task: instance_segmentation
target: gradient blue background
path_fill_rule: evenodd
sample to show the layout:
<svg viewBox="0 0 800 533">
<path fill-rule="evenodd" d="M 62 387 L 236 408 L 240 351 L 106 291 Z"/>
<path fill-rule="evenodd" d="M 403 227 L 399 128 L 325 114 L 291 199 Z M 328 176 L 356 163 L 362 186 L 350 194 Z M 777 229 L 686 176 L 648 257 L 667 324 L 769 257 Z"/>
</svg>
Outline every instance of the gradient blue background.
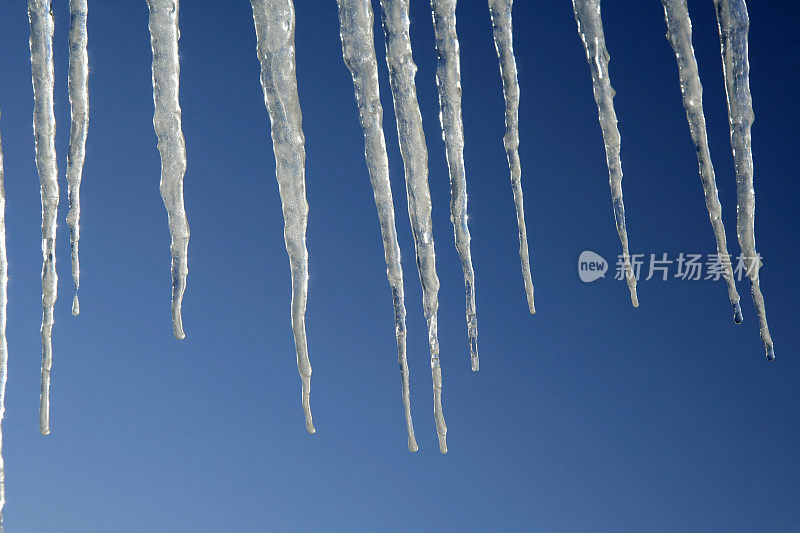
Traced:
<svg viewBox="0 0 800 533">
<path fill-rule="evenodd" d="M 145 1 L 91 1 L 89 19 L 91 117 L 82 194 L 81 317 L 72 319 L 64 171 L 68 138 L 67 57 L 68 1 L 54 0 L 57 138 L 62 196 L 58 253 L 60 281 L 54 335 L 51 437 L 37 434 L 40 355 L 40 198 L 34 159 L 27 14 L 23 2 L 0 1 L 0 104 L 6 180 L 8 253 L 10 262 L 8 343 L 10 354 L 6 419 L 3 423 L 8 499 L 5 515 L 9 532 L 274 531 L 735 531 L 794 531 L 800 525 L 798 307 L 798 142 L 800 55 L 795 25 L 800 13 L 793 2 L 751 2 L 751 49 L 758 248 L 765 258 L 762 279 L 778 359 L 766 363 L 747 283 L 739 283 L 746 322 L 733 324 L 723 282 L 641 281 L 639 309 L 632 310 L 624 283 L 608 278 L 587 286 L 576 277 L 577 254 L 590 248 L 614 262 L 620 246 L 613 224 L 602 141 L 588 71 L 569 0 L 515 3 L 515 44 L 521 84 L 521 156 L 538 314 L 528 316 L 520 275 L 515 218 L 503 147 L 503 101 L 486 2 L 462 0 L 459 9 L 470 221 L 477 286 L 481 372 L 469 371 L 461 268 L 453 244 L 447 171 L 439 128 L 432 21 L 426 0 L 412 0 L 412 29 L 420 104 L 427 135 L 441 305 L 439 316 L 449 454 L 439 455 L 435 435 L 426 337 L 385 62 L 380 63 L 386 133 L 405 276 L 414 423 L 421 450 L 411 455 L 406 447 L 390 295 L 349 74 L 342 62 L 335 1 L 297 0 L 297 70 L 307 144 L 310 280 L 307 326 L 313 370 L 312 402 L 317 435 L 305 434 L 289 317 L 290 283 L 268 125 L 260 84 L 249 2 L 184 1 L 181 11 L 181 102 L 188 157 L 185 192 L 191 230 L 189 279 L 184 305 L 185 342 L 173 340 L 169 319 L 169 238 L 158 186 L 160 165 L 152 125 L 151 57 Z M 631 249 L 637 253 L 713 252 L 714 247 L 678 87 L 677 71 L 658 0 L 604 2 L 604 19 L 623 142 L 624 189 Z M 695 45 L 705 89 L 705 109 L 730 247 L 736 254 L 735 193 L 718 38 L 712 0 L 691 0 Z M 378 56 L 383 59 L 383 36 L 377 24 Z"/>
</svg>

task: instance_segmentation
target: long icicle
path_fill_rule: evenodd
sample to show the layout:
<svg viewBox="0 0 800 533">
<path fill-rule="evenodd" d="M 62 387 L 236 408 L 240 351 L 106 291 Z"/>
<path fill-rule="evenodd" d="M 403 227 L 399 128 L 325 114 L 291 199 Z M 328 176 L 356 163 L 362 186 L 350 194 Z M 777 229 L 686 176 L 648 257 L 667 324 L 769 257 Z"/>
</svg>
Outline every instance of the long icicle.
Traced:
<svg viewBox="0 0 800 533">
<path fill-rule="evenodd" d="M 153 94 L 155 110 L 153 122 L 161 158 L 161 173 L 160 190 L 167 212 L 171 238 L 172 312 L 173 334 L 179 340 L 186 336 L 182 326 L 181 307 L 188 271 L 187 255 L 190 231 L 186 218 L 183 193 L 183 180 L 186 169 L 185 143 L 181 127 L 181 111 L 179 103 L 179 71 L 178 42 L 180 35 L 178 24 L 179 0 L 147 0 L 149 11 L 149 27 L 153 57 L 152 68 Z"/>
<path fill-rule="evenodd" d="M 594 98 L 598 107 L 599 119 L 604 140 L 614 214 L 617 231 L 621 242 L 627 282 L 633 306 L 638 308 L 638 300 L 636 288 L 636 280 L 631 265 L 626 227 L 622 188 L 622 169 L 620 155 L 620 137 L 613 102 L 615 93 L 610 82 L 608 65 L 609 55 L 606 48 L 600 8 L 600 0 L 572 0 L 579 33 L 584 44 L 593 82 Z"/>
<path fill-rule="evenodd" d="M 466 316 L 472 371 L 479 371 L 479 362 L 477 342 L 477 322 L 474 273 L 471 256 L 470 243 L 471 239 L 467 221 L 467 197 L 465 167 L 463 154 L 464 146 L 463 122 L 461 108 L 461 82 L 459 44 L 456 28 L 456 10 L 457 0 L 431 0 L 437 52 L 437 68 L 436 75 L 440 106 L 440 119 L 449 169 L 451 197 L 450 208 L 456 246 L 462 265 L 464 275 L 466 298 Z"/>
<path fill-rule="evenodd" d="M 687 6 L 686 0 L 662 0 L 668 32 L 667 37 L 675 53 L 678 66 L 682 96 L 691 135 L 697 154 L 700 177 L 704 192 L 705 200 L 716 242 L 717 255 L 723 267 L 723 277 L 727 285 L 728 294 L 734 313 L 734 322 L 742 323 L 742 315 L 739 295 L 736 288 L 722 217 L 722 209 L 718 196 L 713 165 L 710 154 L 702 98 L 703 90 L 692 43 L 692 25 Z"/>
<path fill-rule="evenodd" d="M 285 223 L 284 235 L 291 268 L 292 290 L 291 314 L 298 369 L 302 383 L 301 402 L 305 417 L 307 432 L 315 433 L 310 406 L 310 389 L 311 367 L 308 353 L 305 326 L 305 317 L 308 283 L 308 254 L 306 246 L 306 234 L 308 211 L 305 188 L 305 141 L 302 129 L 302 118 L 297 85 L 294 44 L 295 26 L 295 12 L 292 0 L 251 0 L 257 41 L 257 54 L 261 67 L 261 83 L 271 124 L 271 133 L 276 164 L 276 172 Z"/>
<path fill-rule="evenodd" d="M 751 145 L 751 129 L 754 119 L 749 81 L 748 37 L 749 19 L 745 0 L 714 0 L 716 8 L 721 44 L 721 52 L 724 70 L 732 151 L 734 156 L 737 188 L 737 233 L 741 251 L 745 259 L 748 277 L 751 283 L 752 296 L 760 324 L 760 334 L 765 347 L 766 357 L 771 362 L 774 358 L 774 348 L 767 321 L 764 299 L 760 289 L 759 275 L 761 260 L 756 251 L 754 230 L 755 196 L 753 185 L 753 163 Z"/>
<path fill-rule="evenodd" d="M 54 25 L 50 0 L 28 0 L 28 11 L 31 30 L 30 44 L 34 101 L 34 130 L 37 170 L 39 175 L 42 207 L 42 247 L 43 257 L 42 280 L 42 299 L 43 313 L 41 329 L 42 349 L 41 387 L 39 415 L 40 432 L 44 435 L 49 435 L 49 393 L 52 362 L 52 334 L 54 306 L 57 295 L 57 282 L 55 246 L 57 212 L 59 197 L 55 143 L 55 133 L 56 123 L 53 108 L 53 92 L 54 82 L 52 44 Z"/>
<path fill-rule="evenodd" d="M 410 406 L 409 374 L 406 349 L 406 311 L 404 303 L 404 287 L 399 245 L 396 232 L 394 208 L 389 176 L 388 158 L 383 128 L 383 110 L 380 102 L 378 68 L 373 35 L 374 16 L 370 0 L 337 0 L 339 9 L 340 33 L 344 61 L 352 75 L 359 115 L 365 143 L 365 154 L 380 224 L 387 268 L 387 274 L 393 297 L 398 357 L 401 374 L 403 403 L 408 435 L 408 449 L 413 452 L 418 450 L 413 427 Z"/>
<path fill-rule="evenodd" d="M 70 139 L 66 173 L 68 185 L 69 209 L 67 216 L 67 222 L 70 232 L 72 274 L 75 293 L 72 306 L 72 314 L 76 316 L 80 313 L 78 291 L 80 282 L 79 249 L 80 225 L 80 187 L 85 154 L 88 120 L 88 78 L 87 33 L 87 0 L 69 0 L 70 16 L 69 45 L 69 96 L 71 108 L 71 118 Z"/>
<path fill-rule="evenodd" d="M 7 309 L 7 295 L 8 267 L 6 251 L 5 226 L 5 199 L 2 143 L 0 140 L 0 533 L 3 527 L 3 511 L 5 503 L 5 479 L 4 462 L 2 452 L 2 430 L 1 426 L 5 411 L 5 393 L 7 377 L 7 366 L 8 358 L 6 337 Z"/>
<path fill-rule="evenodd" d="M 446 439 L 447 430 L 443 414 L 441 401 L 442 387 L 437 318 L 439 281 L 435 270 L 435 254 L 431 215 L 431 202 L 428 179 L 427 149 L 414 80 L 417 68 L 413 60 L 409 29 L 409 0 L 381 0 L 383 26 L 386 38 L 386 55 L 395 110 L 401 154 L 404 162 L 408 208 L 414 238 L 417 263 L 423 294 L 424 313 L 427 322 L 434 396 L 434 415 L 441 454 L 447 452 Z"/>
<path fill-rule="evenodd" d="M 519 237 L 519 252 L 525 289 L 530 313 L 535 314 L 533 281 L 531 275 L 521 180 L 521 167 L 519 155 L 519 126 L 518 115 L 520 91 L 513 48 L 512 21 L 512 8 L 513 0 L 488 0 L 493 30 L 493 36 L 500 67 L 505 105 L 506 132 L 503 141 L 507 156 L 516 211 Z"/>
</svg>

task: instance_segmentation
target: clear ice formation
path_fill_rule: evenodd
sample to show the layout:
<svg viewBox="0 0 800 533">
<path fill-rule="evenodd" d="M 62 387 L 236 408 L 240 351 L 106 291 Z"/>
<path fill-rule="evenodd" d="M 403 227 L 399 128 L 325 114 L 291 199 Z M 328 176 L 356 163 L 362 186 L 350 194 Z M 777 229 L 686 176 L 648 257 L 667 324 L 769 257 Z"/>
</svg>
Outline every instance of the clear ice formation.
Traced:
<svg viewBox="0 0 800 533">
<path fill-rule="evenodd" d="M 472 267 L 472 253 L 469 246 L 470 238 L 467 222 L 467 178 L 464 166 L 464 123 L 461 117 L 461 60 L 456 29 L 456 5 L 459 0 L 431 0 L 431 9 L 433 13 L 433 26 L 436 37 L 436 84 L 439 90 L 439 120 L 441 124 L 450 175 L 450 215 L 458 253 L 464 273 L 464 287 L 467 297 L 467 336 L 469 340 L 469 352 L 472 369 L 477 372 L 480 365 L 478 357 L 478 317 L 475 307 L 475 272 Z"/>
<path fill-rule="evenodd" d="M 0 426 L 3 419 L 5 411 L 5 395 L 7 376 L 7 366 L 8 358 L 6 336 L 7 310 L 7 295 L 8 267 L 6 251 L 4 169 L 3 162 L 2 142 L 0 141 Z M 3 513 L 5 502 L 5 479 L 4 462 L 2 452 L 2 427 L 0 427 L 0 531 L 2 531 Z"/>
<path fill-rule="evenodd" d="M 512 10 L 513 0 L 488 0 L 493 30 L 493 36 L 500 67 L 505 105 L 506 132 L 503 141 L 508 160 L 517 219 L 519 238 L 519 252 L 525 289 L 530 313 L 535 314 L 533 281 L 531 275 L 526 227 L 524 217 L 523 195 L 521 183 L 521 167 L 519 155 L 519 124 L 518 115 L 520 91 L 513 48 L 512 19 Z"/>
<path fill-rule="evenodd" d="M 599 120 L 604 140 L 614 215 L 618 234 L 621 242 L 626 275 L 626 281 L 630 291 L 632 306 L 638 307 L 636 280 L 631 266 L 626 227 L 622 188 L 622 169 L 620 155 L 620 146 L 621 142 L 613 100 L 615 92 L 611 85 L 608 66 L 609 54 L 606 48 L 600 8 L 600 0 L 572 0 L 579 33 L 584 45 L 592 76 L 594 97 L 598 108 Z"/>
<path fill-rule="evenodd" d="M 42 299 L 43 313 L 41 329 L 42 349 L 41 390 L 39 414 L 40 433 L 49 435 L 49 393 L 52 362 L 52 334 L 54 306 L 57 295 L 57 282 L 55 246 L 57 213 L 59 197 L 55 143 L 56 124 L 53 107 L 53 91 L 54 83 L 52 41 L 54 25 L 50 0 L 28 0 L 28 12 L 31 29 L 30 43 L 34 102 L 33 122 L 37 171 L 39 175 L 42 209 L 42 248 L 43 256 L 42 281 Z"/>
<path fill-rule="evenodd" d="M 301 401 L 308 433 L 315 433 L 310 406 L 310 380 L 312 372 L 308 353 L 305 326 L 305 317 L 308 283 L 308 254 L 306 246 L 306 234 L 308 211 L 305 188 L 305 140 L 302 128 L 302 118 L 297 86 L 294 43 L 295 27 L 295 12 L 292 0 L 251 0 L 257 41 L 257 54 L 261 67 L 261 83 L 271 124 L 271 133 L 276 164 L 276 172 L 285 224 L 284 235 L 290 263 L 292 286 L 291 314 L 298 369 L 302 383 Z"/>
<path fill-rule="evenodd" d="M 383 127 L 383 109 L 380 101 L 378 68 L 373 35 L 374 16 L 370 0 L 338 0 L 340 32 L 344 62 L 352 75 L 360 121 L 364 136 L 365 154 L 380 224 L 389 281 L 393 299 L 398 356 L 402 383 L 402 394 L 408 437 L 408 449 L 413 452 L 418 450 L 413 427 L 410 405 L 409 374 L 406 349 L 406 329 L 403 276 L 396 230 L 392 195 L 389 176 L 388 158 Z"/>
<path fill-rule="evenodd" d="M 692 42 L 692 25 L 687 6 L 686 0 L 662 0 L 668 32 L 667 37 L 675 53 L 679 71 L 680 85 L 691 136 L 696 149 L 699 166 L 699 172 L 704 192 L 706 205 L 716 241 L 717 254 L 723 267 L 723 277 L 727 285 L 729 299 L 734 311 L 734 322 L 742 323 L 742 315 L 739 295 L 736 288 L 722 217 L 722 211 L 715 180 L 715 174 L 710 154 L 702 98 L 703 90 L 700 79 Z"/>
<path fill-rule="evenodd" d="M 181 109 L 179 103 L 179 71 L 178 42 L 180 35 L 178 24 L 179 0 L 147 0 L 149 11 L 149 26 L 153 59 L 152 67 L 153 96 L 155 109 L 153 121 L 161 159 L 161 173 L 160 190 L 168 215 L 169 230 L 171 238 L 172 312 L 173 334 L 178 339 L 185 338 L 181 316 L 181 306 L 188 272 L 187 253 L 190 233 L 184 206 L 183 180 L 186 169 L 185 143 L 181 127 Z"/>
<path fill-rule="evenodd" d="M 428 166 L 427 149 L 414 80 L 417 68 L 413 60 L 409 29 L 409 0 L 381 0 L 382 18 L 386 41 L 386 55 L 395 110 L 400 148 L 404 164 L 409 215 L 414 239 L 417 265 L 423 292 L 424 314 L 427 322 L 434 396 L 434 415 L 441 454 L 447 452 L 446 439 L 447 430 L 443 414 L 441 401 L 442 381 L 439 350 L 437 317 L 439 281 L 435 269 L 435 254 L 431 215 L 431 201 L 428 180 Z"/>
<path fill-rule="evenodd" d="M 751 283 L 752 294 L 760 325 L 760 334 L 765 347 L 766 357 L 771 362 L 774 358 L 774 348 L 767 321 L 764 299 L 760 289 L 759 276 L 761 260 L 756 251 L 754 230 L 755 196 L 753 185 L 753 163 L 751 145 L 751 129 L 754 119 L 749 81 L 748 37 L 749 19 L 745 0 L 714 0 L 717 15 L 727 98 L 731 143 L 734 158 L 737 188 L 737 233 L 741 251 L 745 259 L 748 277 Z"/>
<path fill-rule="evenodd" d="M 69 208 L 67 219 L 70 232 L 72 274 L 75 293 L 72 306 L 72 314 L 76 316 L 80 313 L 78 295 L 80 272 L 79 260 L 80 208 L 80 187 L 85 154 L 88 120 L 88 67 L 87 44 L 87 0 L 69 0 L 70 16 L 69 45 L 69 96 L 71 108 L 71 123 L 69 148 L 66 173 L 68 185 Z"/>
</svg>

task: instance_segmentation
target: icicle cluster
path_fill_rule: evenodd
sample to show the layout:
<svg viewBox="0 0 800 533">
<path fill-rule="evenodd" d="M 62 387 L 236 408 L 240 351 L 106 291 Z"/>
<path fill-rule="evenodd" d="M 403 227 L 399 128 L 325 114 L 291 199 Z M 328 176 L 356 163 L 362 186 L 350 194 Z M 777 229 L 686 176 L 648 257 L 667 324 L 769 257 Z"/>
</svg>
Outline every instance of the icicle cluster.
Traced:
<svg viewBox="0 0 800 533">
<path fill-rule="evenodd" d="M 261 66 L 261 81 L 266 105 L 270 119 L 274 154 L 276 161 L 276 171 L 285 224 L 284 235 L 291 268 L 292 290 L 291 313 L 298 368 L 302 383 L 301 403 L 306 419 L 306 428 L 309 433 L 315 433 L 310 408 L 310 380 L 312 372 L 308 352 L 305 327 L 305 317 L 308 283 L 308 254 L 306 246 L 306 231 L 308 215 L 308 206 L 305 190 L 305 142 L 302 126 L 302 118 L 297 87 L 294 46 L 295 15 L 293 2 L 289 0 L 251 0 L 257 40 L 257 53 Z"/>
<path fill-rule="evenodd" d="M 70 0 L 69 5 L 71 17 L 69 35 L 69 96 L 71 108 L 71 123 L 69 149 L 66 174 L 68 185 L 69 208 L 67 219 L 70 232 L 72 271 L 74 290 L 72 313 L 77 316 L 80 312 L 78 295 L 80 272 L 79 260 L 80 216 L 80 187 L 85 154 L 88 120 L 88 89 L 87 20 L 87 0 Z"/>
<path fill-rule="evenodd" d="M 418 450 L 414 432 L 410 408 L 410 390 L 406 346 L 406 311 L 404 303 L 403 273 L 400 258 L 400 250 L 397 237 L 393 201 L 390 183 L 388 158 L 383 128 L 383 110 L 380 102 L 378 68 L 373 35 L 374 16 L 370 0 L 337 0 L 339 9 L 340 33 L 344 61 L 352 75 L 360 121 L 364 137 L 366 159 L 381 228 L 388 277 L 393 299 L 398 356 L 402 383 L 402 395 L 408 435 L 408 449 L 413 452 Z"/>
<path fill-rule="evenodd" d="M 754 230 L 755 196 L 753 185 L 753 163 L 751 145 L 751 129 L 754 119 L 749 82 L 748 36 L 749 18 L 744 0 L 714 0 L 716 8 L 721 44 L 721 51 L 724 70 L 729 119 L 731 144 L 734 158 L 737 188 L 737 233 L 741 251 L 745 259 L 748 277 L 751 283 L 752 296 L 759 320 L 761 337 L 765 347 L 766 356 L 769 361 L 774 360 L 774 348 L 768 326 L 764 301 L 760 288 L 759 273 L 761 260 L 756 251 Z"/>
<path fill-rule="evenodd" d="M 622 188 L 622 169 L 620 155 L 620 146 L 621 142 L 613 100 L 615 93 L 611 85 L 608 66 L 609 54 L 606 48 L 600 9 L 600 0 L 572 0 L 579 33 L 584 44 L 593 82 L 594 96 L 598 108 L 599 120 L 604 140 L 614 214 L 618 234 L 621 242 L 627 282 L 633 306 L 639 307 L 636 288 L 636 279 L 631 266 L 626 227 Z"/>
<path fill-rule="evenodd" d="M 451 197 L 450 208 L 456 246 L 462 265 L 464 275 L 466 298 L 466 316 L 472 371 L 479 371 L 479 362 L 477 342 L 477 318 L 475 296 L 475 283 L 470 246 L 470 235 L 467 222 L 467 196 L 465 166 L 463 153 L 464 147 L 464 132 L 461 108 L 461 82 L 459 44 L 456 28 L 456 10 L 457 0 L 431 0 L 434 27 L 436 40 L 437 60 L 436 78 L 440 105 L 440 119 L 449 169 Z"/>
<path fill-rule="evenodd" d="M 153 95 L 155 110 L 153 122 L 161 158 L 161 173 L 160 190 L 167 212 L 171 239 L 172 307 L 173 334 L 178 339 L 183 339 L 185 335 L 182 326 L 181 307 L 188 271 L 187 256 L 190 231 L 186 218 L 183 194 L 183 180 L 186 169 L 185 143 L 181 127 L 181 111 L 179 103 L 179 71 L 178 42 L 180 35 L 178 23 L 179 0 L 147 0 L 149 11 L 149 26 L 153 59 L 152 68 Z"/>
<path fill-rule="evenodd" d="M 56 125 L 53 107 L 53 92 L 54 82 L 52 40 L 54 28 L 50 0 L 28 0 L 28 11 L 31 29 L 30 45 L 34 102 L 34 117 L 33 121 L 36 153 L 36 165 L 39 176 L 42 207 L 42 247 L 43 257 L 42 280 L 42 297 L 43 315 L 41 328 L 42 350 L 41 389 L 39 416 L 40 433 L 49 435 L 49 401 L 50 375 L 52 364 L 52 339 L 53 315 L 57 292 L 56 258 L 55 253 L 56 223 L 59 195 L 55 143 L 55 131 Z"/>
<path fill-rule="evenodd" d="M 401 154 L 404 162 L 408 208 L 414 239 L 418 270 L 423 292 L 424 313 L 427 323 L 434 396 L 434 414 L 441 453 L 447 453 L 446 438 L 447 430 L 442 409 L 442 379 L 439 355 L 438 325 L 437 320 L 439 282 L 435 267 L 435 254 L 431 215 L 432 208 L 428 180 L 427 148 L 414 80 L 417 68 L 413 60 L 409 29 L 409 0 L 381 0 L 383 26 L 386 38 L 386 56 L 395 111 Z"/>
<path fill-rule="evenodd" d="M 531 276 L 526 227 L 525 223 L 521 179 L 521 165 L 519 155 L 519 122 L 518 115 L 520 92 L 513 48 L 512 29 L 512 8 L 513 0 L 489 0 L 489 5 L 494 41 L 500 65 L 505 105 L 506 132 L 503 139 L 508 161 L 517 219 L 519 238 L 519 251 L 523 278 L 529 310 L 533 314 L 535 313 L 533 281 Z"/>
</svg>

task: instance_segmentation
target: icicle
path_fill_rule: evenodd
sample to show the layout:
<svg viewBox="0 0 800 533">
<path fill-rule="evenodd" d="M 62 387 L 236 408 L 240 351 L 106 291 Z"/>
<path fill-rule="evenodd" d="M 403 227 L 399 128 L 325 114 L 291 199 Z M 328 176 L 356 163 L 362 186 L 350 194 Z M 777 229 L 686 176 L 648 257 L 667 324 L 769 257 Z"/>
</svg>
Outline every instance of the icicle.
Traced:
<svg viewBox="0 0 800 533">
<path fill-rule="evenodd" d="M 723 276 L 727 284 L 729 299 L 734 311 L 734 320 L 737 324 L 742 322 L 740 298 L 736 288 L 729 254 L 727 248 L 726 236 L 722 218 L 722 211 L 715 180 L 715 175 L 708 144 L 706 126 L 702 101 L 702 88 L 692 42 L 692 27 L 686 0 L 662 0 L 668 32 L 667 37 L 676 55 L 679 71 L 681 90 L 691 136 L 697 152 L 700 176 L 705 196 L 706 205 L 716 240 L 717 254 L 723 266 Z"/>
<path fill-rule="evenodd" d="M 80 272 L 78 246 L 79 248 L 80 187 L 85 154 L 88 118 L 88 67 L 87 44 L 87 0 L 70 0 L 69 5 L 71 18 L 69 36 L 69 95 L 71 107 L 71 117 L 70 140 L 66 174 L 68 183 L 69 209 L 67 216 L 67 221 L 70 231 L 72 274 L 75 294 L 73 299 L 72 314 L 76 316 L 80 313 L 78 295 Z"/>
<path fill-rule="evenodd" d="M 5 230 L 5 199 L 2 142 L 0 142 L 0 425 L 4 417 L 5 407 L 5 394 L 7 375 L 7 358 L 6 325 L 8 266 L 6 253 Z M 4 462 L 2 452 L 2 429 L 0 426 L 0 532 L 3 527 L 3 511 L 5 503 L 5 481 Z"/>
<path fill-rule="evenodd" d="M 172 308 L 173 334 L 178 339 L 183 339 L 185 335 L 182 326 L 181 307 L 188 271 L 187 256 L 190 231 L 186 218 L 183 195 L 183 179 L 186 168 L 185 144 L 181 126 L 181 111 L 179 103 L 179 73 L 178 42 L 180 35 L 178 23 L 179 0 L 147 0 L 149 11 L 149 27 L 153 58 L 152 68 L 153 92 L 155 110 L 153 122 L 161 158 L 161 175 L 160 190 L 167 212 L 171 238 Z"/>
<path fill-rule="evenodd" d="M 276 172 L 285 223 L 284 235 L 291 268 L 292 290 L 291 314 L 298 369 L 302 382 L 302 402 L 308 433 L 315 433 L 310 407 L 310 387 L 311 367 L 308 354 L 305 327 L 305 316 L 308 282 L 308 254 L 306 246 L 306 232 L 308 212 L 305 190 L 305 154 L 301 112 L 297 86 L 294 48 L 295 14 L 292 0 L 251 0 L 257 40 L 257 53 L 261 66 L 261 82 L 271 125 L 271 132 L 276 163 Z"/>
<path fill-rule="evenodd" d="M 753 163 L 751 147 L 751 128 L 754 118 L 749 81 L 748 39 L 749 21 L 745 0 L 715 0 L 721 44 L 721 51 L 725 77 L 732 151 L 734 155 L 737 187 L 737 233 L 741 250 L 746 262 L 747 274 L 751 282 L 752 294 L 760 325 L 760 332 L 768 360 L 774 360 L 774 348 L 768 326 L 764 302 L 759 283 L 759 270 L 762 262 L 756 251 L 754 229 L 755 193 L 753 187 Z"/>
<path fill-rule="evenodd" d="M 408 449 L 413 452 L 419 450 L 415 438 L 410 408 L 409 374 L 406 350 L 406 330 L 403 276 L 395 224 L 395 217 L 389 175 L 388 159 L 383 128 L 383 111 L 380 101 L 378 71 L 373 32 L 374 16 L 370 0 L 337 0 L 339 9 L 340 31 L 344 61 L 352 75 L 359 115 L 364 137 L 366 159 L 381 227 L 388 276 L 393 298 L 398 354 L 402 383 L 402 393 L 408 436 Z"/>
<path fill-rule="evenodd" d="M 381 0 L 383 25 L 386 37 L 386 55 L 396 116 L 401 153 L 404 162 L 409 215 L 413 232 L 418 269 L 423 291 L 424 313 L 427 321 L 434 395 L 434 414 L 441 453 L 447 453 L 446 428 L 441 405 L 442 384 L 437 326 L 438 296 L 439 282 L 435 268 L 435 254 L 431 215 L 431 202 L 428 180 L 427 149 L 414 80 L 417 68 L 413 60 L 409 31 L 409 0 Z"/>
<path fill-rule="evenodd" d="M 608 66 L 609 56 L 605 43 L 600 8 L 600 0 L 573 0 L 574 11 L 580 35 L 584 44 L 593 82 L 594 96 L 598 109 L 600 123 L 604 139 L 614 215 L 618 234 L 621 242 L 626 273 L 626 280 L 630 291 L 633 307 L 639 307 L 636 289 L 636 279 L 633 273 L 630 258 L 626 228 L 622 188 L 622 170 L 620 156 L 620 136 L 617 126 L 617 119 L 613 104 L 615 92 L 610 83 Z"/>
<path fill-rule="evenodd" d="M 52 361 L 52 340 L 53 312 L 57 294 L 57 281 L 55 248 L 57 211 L 59 198 L 55 144 L 55 130 L 56 124 L 53 109 L 53 88 L 54 82 L 52 44 L 54 26 L 50 0 L 28 0 L 28 11 L 31 30 L 30 44 L 34 101 L 34 131 L 36 154 L 36 165 L 39 176 L 42 207 L 42 248 L 43 256 L 42 283 L 43 293 L 42 297 L 43 313 L 41 330 L 42 348 L 41 387 L 39 418 L 40 433 L 49 435 L 49 390 Z"/>
<path fill-rule="evenodd" d="M 450 208 L 456 246 L 461 261 L 464 274 L 466 298 L 466 316 L 472 371 L 479 370 L 479 361 L 477 345 L 477 321 L 475 297 L 474 274 L 471 257 L 470 242 L 470 235 L 467 222 L 467 198 L 465 168 L 463 154 L 464 142 L 463 125 L 461 109 L 461 85 L 459 43 L 456 30 L 456 8 L 457 0 L 431 0 L 437 52 L 437 72 L 436 76 L 440 103 L 440 118 L 449 169 L 451 196 Z"/>
<path fill-rule="evenodd" d="M 489 0 L 489 5 L 495 46 L 499 60 L 505 104 L 506 133 L 503 140 L 508 160 L 517 218 L 519 238 L 519 251 L 525 288 L 530 313 L 535 313 L 533 284 L 531 274 L 526 229 L 524 217 L 523 195 L 521 181 L 521 167 L 519 155 L 519 131 L 518 114 L 520 90 L 518 82 L 516 63 L 513 51 L 512 30 L 512 8 L 513 0 Z"/>
</svg>

